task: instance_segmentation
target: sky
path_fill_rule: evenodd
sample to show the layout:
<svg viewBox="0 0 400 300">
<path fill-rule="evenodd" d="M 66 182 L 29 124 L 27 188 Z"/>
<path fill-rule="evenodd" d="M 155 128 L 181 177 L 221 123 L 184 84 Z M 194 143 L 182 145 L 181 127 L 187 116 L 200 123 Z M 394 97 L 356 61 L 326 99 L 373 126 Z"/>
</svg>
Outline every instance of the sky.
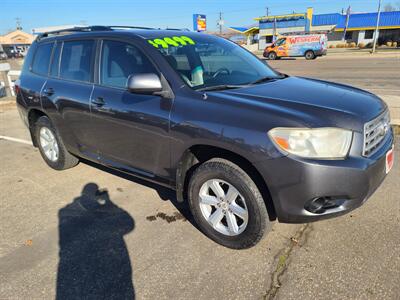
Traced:
<svg viewBox="0 0 400 300">
<path fill-rule="evenodd" d="M 307 7 L 314 7 L 314 14 L 340 12 L 350 5 L 353 12 L 370 12 L 377 11 L 378 0 L 253 0 L 165 0 L 80 0 L 0 0 L 0 35 L 16 28 L 16 18 L 20 19 L 24 31 L 31 32 L 31 28 L 61 25 L 73 25 L 77 24 L 94 25 L 125 25 L 164 28 L 187 28 L 192 29 L 192 15 L 196 13 L 205 14 L 207 18 L 207 30 L 216 30 L 220 11 L 222 12 L 225 26 L 247 26 L 257 23 L 252 19 L 266 14 L 266 7 L 268 7 L 270 15 L 276 15 L 297 12 L 305 12 Z M 384 6 L 388 2 L 400 8 L 400 0 L 382 0 Z"/>
</svg>

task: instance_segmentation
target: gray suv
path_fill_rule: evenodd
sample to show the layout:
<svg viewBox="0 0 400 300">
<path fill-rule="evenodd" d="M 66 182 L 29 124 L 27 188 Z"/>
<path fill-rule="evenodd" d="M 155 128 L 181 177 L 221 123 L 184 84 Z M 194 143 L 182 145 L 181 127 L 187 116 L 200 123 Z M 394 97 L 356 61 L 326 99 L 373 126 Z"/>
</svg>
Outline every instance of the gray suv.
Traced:
<svg viewBox="0 0 400 300">
<path fill-rule="evenodd" d="M 270 228 L 272 221 L 295 223 L 309 222 L 341 215 L 359 207 L 378 188 L 393 164 L 393 134 L 390 126 L 388 108 L 380 98 L 368 92 L 344 85 L 318 80 L 288 76 L 274 71 L 264 62 L 238 45 L 219 37 L 185 31 L 105 26 L 96 26 L 45 33 L 38 37 L 29 50 L 20 79 L 16 84 L 17 102 L 21 117 L 30 131 L 33 143 L 49 166 L 59 171 L 75 166 L 81 158 L 149 180 L 175 190 L 179 202 L 187 201 L 194 219 L 200 230 L 216 242 L 228 247 L 239 249 L 254 246 Z"/>
</svg>

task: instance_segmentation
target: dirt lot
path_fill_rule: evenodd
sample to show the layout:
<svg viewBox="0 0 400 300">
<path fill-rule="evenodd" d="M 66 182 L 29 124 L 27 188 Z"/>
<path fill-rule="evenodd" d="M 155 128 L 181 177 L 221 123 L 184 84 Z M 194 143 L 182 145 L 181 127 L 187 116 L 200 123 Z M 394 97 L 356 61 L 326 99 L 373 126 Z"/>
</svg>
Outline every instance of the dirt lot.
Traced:
<svg viewBox="0 0 400 300">
<path fill-rule="evenodd" d="M 111 298 L 164 299 L 273 299 L 398 299 L 400 294 L 400 198 L 397 185 L 400 177 L 400 165 L 396 161 L 393 169 L 379 189 L 364 206 L 343 217 L 311 224 L 288 225 L 275 223 L 271 233 L 253 249 L 236 251 L 220 247 L 200 233 L 192 223 L 185 205 L 177 205 L 172 193 L 160 187 L 95 166 L 82 163 L 70 170 L 59 172 L 49 169 L 42 160 L 38 151 L 23 141 L 29 141 L 28 131 L 24 127 L 14 106 L 0 106 L 0 135 L 23 140 L 14 142 L 0 137 L 0 206 L 0 299 L 26 299 L 79 298 L 93 296 Z M 313 76 L 323 75 L 325 60 L 311 61 L 279 61 L 271 63 L 285 72 Z M 106 209 L 94 206 L 89 197 L 97 187 L 108 191 L 110 202 Z M 384 83 L 388 93 L 399 88 L 392 80 L 393 75 Z M 358 75 L 352 75 L 350 66 L 346 76 L 355 78 L 354 84 L 362 86 L 364 81 L 357 81 Z M 400 157 L 400 145 L 397 138 L 395 157 Z M 345 64 L 340 60 L 336 63 Z"/>
</svg>

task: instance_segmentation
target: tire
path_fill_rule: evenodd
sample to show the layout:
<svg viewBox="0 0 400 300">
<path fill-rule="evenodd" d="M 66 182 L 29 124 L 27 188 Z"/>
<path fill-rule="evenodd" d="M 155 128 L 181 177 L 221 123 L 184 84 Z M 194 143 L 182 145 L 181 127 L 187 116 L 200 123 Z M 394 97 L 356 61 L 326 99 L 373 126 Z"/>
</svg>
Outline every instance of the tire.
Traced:
<svg viewBox="0 0 400 300">
<path fill-rule="evenodd" d="M 268 58 L 269 60 L 273 60 L 277 59 L 277 54 L 274 52 L 269 52 L 268 54 Z"/>
<path fill-rule="evenodd" d="M 213 159 L 204 163 L 197 168 L 192 175 L 188 186 L 189 204 L 193 217 L 199 228 L 204 234 L 216 242 L 226 247 L 234 249 L 245 249 L 256 245 L 271 227 L 265 203 L 256 185 L 246 172 L 232 162 L 222 159 Z M 212 206 L 200 202 L 204 195 L 200 197 L 200 193 L 207 191 L 214 194 L 214 197 L 208 195 L 205 197 L 211 197 L 214 201 L 218 199 L 208 184 L 217 180 L 219 184 L 226 196 L 232 187 L 239 193 L 237 198 L 227 206 L 225 202 L 225 208 L 216 205 Z M 226 209 L 220 222 L 214 226 L 211 223 L 212 216 L 216 215 L 218 209 Z M 233 214 L 238 231 L 234 232 L 230 227 L 228 217 L 232 218 Z M 242 216 L 247 216 L 247 220 L 239 217 L 233 211 L 239 211 Z M 208 220 L 205 215 L 204 211 L 210 214 Z M 239 205 L 243 210 L 236 210 Z M 223 205 L 221 200 L 218 205 Z M 211 207 L 211 212 L 207 208 Z M 247 210 L 247 214 L 242 213 Z M 227 230 L 230 232 L 222 232 Z"/>
<path fill-rule="evenodd" d="M 316 58 L 316 57 L 315 53 L 311 50 L 308 50 L 307 52 L 306 50 L 305 57 L 307 60 L 312 60 Z"/>
<path fill-rule="evenodd" d="M 71 168 L 77 165 L 79 161 L 79 159 L 68 152 L 61 138 L 55 129 L 50 120 L 47 116 L 42 116 L 36 121 L 34 131 L 34 135 L 40 152 L 42 157 L 47 164 L 52 168 L 56 170 L 63 170 Z M 46 155 L 45 143 L 49 143 L 46 139 L 42 137 L 41 141 L 41 132 L 42 135 L 53 141 L 52 146 L 53 151 L 50 151 L 50 157 L 48 151 Z M 54 154 L 58 149 L 58 154 L 54 156 Z M 55 138 L 51 139 L 51 134 Z"/>
</svg>

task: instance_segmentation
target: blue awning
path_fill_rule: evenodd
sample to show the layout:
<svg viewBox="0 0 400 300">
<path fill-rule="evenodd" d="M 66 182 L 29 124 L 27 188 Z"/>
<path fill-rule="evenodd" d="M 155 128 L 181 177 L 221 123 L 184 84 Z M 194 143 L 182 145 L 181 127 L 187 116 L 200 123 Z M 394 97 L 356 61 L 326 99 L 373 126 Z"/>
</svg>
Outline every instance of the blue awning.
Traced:
<svg viewBox="0 0 400 300">
<path fill-rule="evenodd" d="M 345 27 L 346 21 L 346 15 L 336 13 L 332 14 L 313 15 L 312 26 L 336 25 L 336 29 L 341 29 Z M 354 28 L 367 28 L 376 26 L 377 18 L 377 13 L 355 13 L 350 15 L 348 27 L 349 29 Z M 381 12 L 379 27 L 400 27 L 400 11 L 394 11 L 392 12 Z"/>
</svg>

